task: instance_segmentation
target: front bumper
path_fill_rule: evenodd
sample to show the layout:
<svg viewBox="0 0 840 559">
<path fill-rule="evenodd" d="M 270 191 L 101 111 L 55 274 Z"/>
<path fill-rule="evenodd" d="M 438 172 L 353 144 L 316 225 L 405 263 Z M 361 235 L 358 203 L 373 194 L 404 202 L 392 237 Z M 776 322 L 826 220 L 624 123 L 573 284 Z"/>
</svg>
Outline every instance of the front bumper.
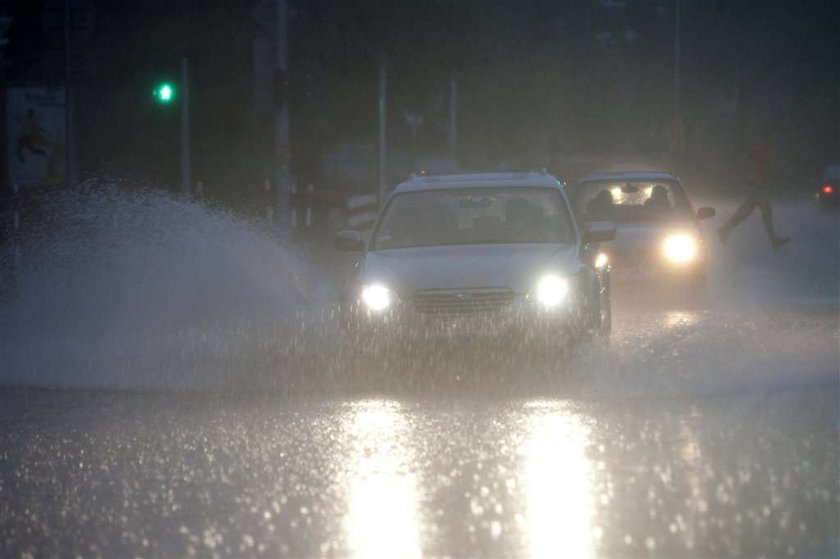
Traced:
<svg viewBox="0 0 840 559">
<path fill-rule="evenodd" d="M 559 340 L 582 328 L 581 314 L 577 301 L 570 300 L 555 309 L 541 309 L 537 304 L 518 298 L 508 308 L 491 312 L 473 312 L 429 313 L 418 311 L 412 300 L 399 302 L 384 312 L 374 312 L 364 309 L 362 305 L 354 304 L 345 309 L 342 316 L 346 332 L 355 337 L 358 342 L 373 340 L 392 341 L 429 341 L 450 340 L 457 341 L 483 339 L 487 340 L 514 339 L 521 342 L 546 338 Z"/>
</svg>

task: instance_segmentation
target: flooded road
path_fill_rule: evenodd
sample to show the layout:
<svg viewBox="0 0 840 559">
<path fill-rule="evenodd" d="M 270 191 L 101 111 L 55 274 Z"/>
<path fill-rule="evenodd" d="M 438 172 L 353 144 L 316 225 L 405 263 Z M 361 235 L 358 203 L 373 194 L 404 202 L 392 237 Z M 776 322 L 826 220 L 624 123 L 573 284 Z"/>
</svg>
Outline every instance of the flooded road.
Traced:
<svg viewBox="0 0 840 559">
<path fill-rule="evenodd" d="M 52 357 L 42 382 L 21 383 L 22 370 L 5 373 L 0 404 L 0 554 L 5 557 L 48 556 L 162 556 L 419 557 L 424 556 L 541 557 L 723 557 L 727 556 L 824 557 L 840 554 L 840 382 L 838 378 L 837 221 L 798 219 L 782 223 L 807 240 L 791 246 L 784 259 L 764 246 L 753 228 L 732 239 L 726 251 L 713 246 L 715 266 L 708 301 L 692 306 L 633 289 L 616 292 L 613 343 L 608 351 L 582 352 L 565 372 L 548 375 L 523 361 L 464 353 L 458 362 L 418 361 L 385 367 L 360 383 L 341 379 L 344 369 L 311 352 L 307 368 L 288 370 L 274 361 L 274 349 L 259 339 L 250 346 L 266 351 L 239 363 L 224 384 L 180 381 L 171 389 L 145 385 L 134 362 L 116 377 L 96 377 L 106 365 L 68 363 L 68 383 Z M 161 378 L 149 345 L 142 345 L 150 377 Z M 6 363 L 39 364 L 6 346 Z M 272 372 L 277 379 L 296 375 L 296 384 L 264 382 Z M 223 354 L 200 357 L 199 364 L 237 357 Z M 216 341 L 213 334 L 199 332 L 189 339 Z M 193 361 L 190 376 L 202 371 Z"/>
<path fill-rule="evenodd" d="M 522 382 L 449 382 L 447 390 L 421 387 L 389 393 L 299 398 L 209 391 L 191 393 L 90 391 L 6 390 L 0 393 L 0 480 L 3 555 L 222 555 L 406 557 L 433 556 L 815 556 L 836 555 L 840 509 L 838 431 L 840 389 L 832 372 L 832 326 L 837 314 L 774 314 L 753 325 L 761 341 L 733 334 L 741 331 L 712 311 L 617 314 L 617 336 L 610 354 L 593 357 L 559 379 L 528 376 Z M 800 339 L 789 339 L 795 321 Z M 789 352 L 808 346 L 811 355 Z M 732 363 L 720 370 L 722 354 Z"/>
<path fill-rule="evenodd" d="M 239 400 L 193 395 L 7 392 L 0 396 L 4 428 L 0 441 L 2 555 L 186 556 L 190 554 L 383 557 L 456 556 L 825 556 L 837 554 L 838 482 L 837 385 L 696 398 L 581 401 L 553 397 L 510 400 L 474 397 L 411 400 L 376 398 L 336 401 L 283 402 L 267 398 Z"/>
</svg>

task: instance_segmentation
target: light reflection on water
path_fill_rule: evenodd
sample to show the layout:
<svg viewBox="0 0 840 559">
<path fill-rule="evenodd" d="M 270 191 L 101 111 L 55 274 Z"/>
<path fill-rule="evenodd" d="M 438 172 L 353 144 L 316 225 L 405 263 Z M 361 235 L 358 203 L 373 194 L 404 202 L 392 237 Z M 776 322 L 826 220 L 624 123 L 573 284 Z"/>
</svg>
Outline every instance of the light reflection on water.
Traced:
<svg viewBox="0 0 840 559">
<path fill-rule="evenodd" d="M 695 548 L 698 538 L 695 528 L 706 514 L 708 507 L 704 493 L 704 486 L 701 473 L 704 462 L 704 458 L 700 442 L 695 432 L 683 417 L 679 423 L 679 433 L 683 443 L 678 451 L 686 469 L 686 478 L 690 497 L 686 500 L 687 508 L 687 517 L 684 521 L 678 514 L 676 529 L 683 532 L 683 539 L 685 547 L 690 550 Z"/>
<path fill-rule="evenodd" d="M 572 410 L 565 402 L 533 401 L 517 407 L 510 418 L 513 424 L 523 425 L 519 447 L 520 462 L 517 486 L 523 488 L 515 517 L 521 531 L 516 530 L 522 537 L 518 543 L 508 542 L 529 557 L 591 557 L 596 555 L 598 529 L 593 527 L 595 508 L 593 493 L 595 468 L 586 453 L 590 440 L 590 430 L 582 416 Z M 424 549 L 435 548 L 435 543 L 422 541 L 420 536 L 431 533 L 422 524 L 429 519 L 421 511 L 418 464 L 425 463 L 417 454 L 417 448 L 412 442 L 415 435 L 410 417 L 399 402 L 387 400 L 366 400 L 352 404 L 342 419 L 343 429 L 351 442 L 347 476 L 347 511 L 343 526 L 346 536 L 348 554 L 355 557 L 421 557 Z"/>
<path fill-rule="evenodd" d="M 344 525 L 351 554 L 355 557 L 409 558 L 421 556 L 417 508 L 418 504 L 416 476 L 410 469 L 415 460 L 409 441 L 411 437 L 410 426 L 398 402 L 383 400 L 368 400 L 353 404 L 350 411 L 344 418 L 344 428 L 353 440 L 348 475 L 348 510 Z"/>
<path fill-rule="evenodd" d="M 585 452 L 591 432 L 579 416 L 561 402 L 536 401 L 526 404 L 528 431 L 527 439 L 524 443 L 524 482 L 526 486 L 526 522 L 530 557 L 595 557 L 592 522 L 595 508 L 593 498 L 593 467 Z"/>
<path fill-rule="evenodd" d="M 693 326 L 699 323 L 701 317 L 697 312 L 677 310 L 665 312 L 662 322 L 662 325 L 667 329 L 671 329 L 681 327 L 688 327 Z"/>
</svg>

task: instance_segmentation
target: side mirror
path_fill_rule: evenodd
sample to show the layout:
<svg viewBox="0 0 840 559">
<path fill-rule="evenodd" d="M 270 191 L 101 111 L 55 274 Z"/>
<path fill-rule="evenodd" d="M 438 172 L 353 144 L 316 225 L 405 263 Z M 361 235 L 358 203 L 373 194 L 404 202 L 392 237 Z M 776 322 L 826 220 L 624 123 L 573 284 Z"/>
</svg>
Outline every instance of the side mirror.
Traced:
<svg viewBox="0 0 840 559">
<path fill-rule="evenodd" d="M 614 222 L 607 222 L 597 221 L 595 222 L 591 222 L 586 225 L 586 231 L 584 235 L 584 240 L 587 242 L 603 242 L 613 240 L 616 235 L 616 228 Z"/>
<path fill-rule="evenodd" d="M 716 212 L 715 208 L 709 207 L 702 207 L 697 210 L 697 220 L 703 220 L 711 218 L 715 216 Z"/>
<path fill-rule="evenodd" d="M 346 230 L 337 233 L 334 238 L 334 245 L 336 249 L 340 251 L 357 252 L 365 251 L 365 242 L 362 236 L 358 231 Z"/>
</svg>

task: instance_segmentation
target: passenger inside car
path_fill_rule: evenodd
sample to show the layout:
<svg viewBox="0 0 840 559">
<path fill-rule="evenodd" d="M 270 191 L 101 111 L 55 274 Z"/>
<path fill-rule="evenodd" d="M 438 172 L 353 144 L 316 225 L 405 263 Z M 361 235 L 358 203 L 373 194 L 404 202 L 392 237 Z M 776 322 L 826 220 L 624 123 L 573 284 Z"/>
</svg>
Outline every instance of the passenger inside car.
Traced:
<svg viewBox="0 0 840 559">
<path fill-rule="evenodd" d="M 666 212 L 671 210 L 672 208 L 668 195 L 668 191 L 666 187 L 660 184 L 653 187 L 651 195 L 644 203 L 645 208 L 654 212 Z"/>
<path fill-rule="evenodd" d="M 397 223 L 393 230 L 389 232 L 383 232 L 383 244 L 387 246 L 414 246 L 435 243 L 445 244 L 445 240 L 453 238 L 457 231 L 457 220 L 451 209 L 444 204 L 433 200 L 425 200 L 417 204 L 411 213 L 406 213 L 403 221 Z"/>
<path fill-rule="evenodd" d="M 544 225 L 542 212 L 540 208 L 530 203 L 525 199 L 521 197 L 514 197 L 509 200 L 505 206 L 505 221 L 511 232 L 511 238 L 516 242 L 526 242 L 532 240 L 538 240 L 543 238 Z"/>
</svg>

